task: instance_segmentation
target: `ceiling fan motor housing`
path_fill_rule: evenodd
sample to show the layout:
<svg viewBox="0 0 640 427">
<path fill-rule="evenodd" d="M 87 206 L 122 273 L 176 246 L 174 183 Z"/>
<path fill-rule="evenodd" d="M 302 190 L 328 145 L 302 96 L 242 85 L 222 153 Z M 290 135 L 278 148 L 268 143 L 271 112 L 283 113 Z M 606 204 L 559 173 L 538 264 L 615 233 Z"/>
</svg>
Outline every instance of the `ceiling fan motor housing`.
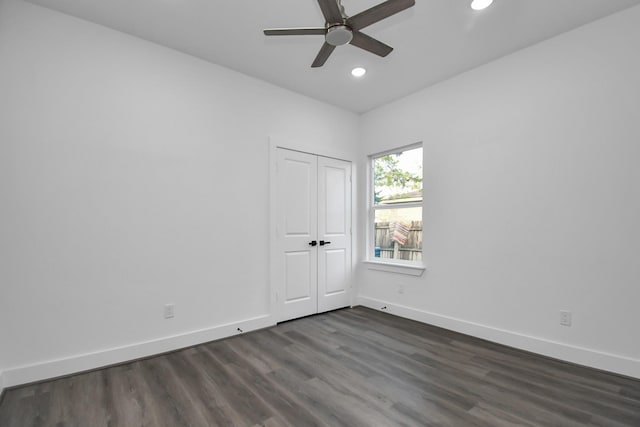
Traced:
<svg viewBox="0 0 640 427">
<path fill-rule="evenodd" d="M 326 42 L 331 45 L 335 46 L 339 46 L 347 44 L 352 41 L 353 35 L 352 30 L 348 26 L 344 25 L 336 25 L 328 28 L 325 38 Z"/>
</svg>

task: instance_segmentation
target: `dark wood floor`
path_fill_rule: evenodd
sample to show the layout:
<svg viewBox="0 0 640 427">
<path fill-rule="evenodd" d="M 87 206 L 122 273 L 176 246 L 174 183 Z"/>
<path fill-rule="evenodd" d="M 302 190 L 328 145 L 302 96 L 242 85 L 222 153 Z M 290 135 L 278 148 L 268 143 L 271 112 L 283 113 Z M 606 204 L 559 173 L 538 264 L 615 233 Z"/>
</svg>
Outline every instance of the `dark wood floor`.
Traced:
<svg viewBox="0 0 640 427">
<path fill-rule="evenodd" d="M 271 328 L 132 363 L 20 388 L 9 390 L 0 407 L 0 426 L 96 427 L 101 426 L 295 426 L 457 426 L 640 426 L 640 382 L 548 359 L 364 308 L 354 308 L 298 320 Z"/>
</svg>

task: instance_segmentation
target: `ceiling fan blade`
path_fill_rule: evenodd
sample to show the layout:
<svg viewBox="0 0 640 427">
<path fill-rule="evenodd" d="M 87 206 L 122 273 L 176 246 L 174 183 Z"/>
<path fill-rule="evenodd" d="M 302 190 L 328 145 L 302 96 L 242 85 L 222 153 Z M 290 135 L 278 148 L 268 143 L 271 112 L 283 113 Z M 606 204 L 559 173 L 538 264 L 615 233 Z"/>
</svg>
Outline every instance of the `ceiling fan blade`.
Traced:
<svg viewBox="0 0 640 427">
<path fill-rule="evenodd" d="M 318 0 L 319 5 L 327 23 L 334 24 L 343 23 L 343 19 L 341 11 L 336 0 Z"/>
<path fill-rule="evenodd" d="M 411 7 L 415 5 L 415 0 L 388 0 L 353 16 L 347 19 L 347 24 L 354 30 L 360 30 L 379 21 Z"/>
<path fill-rule="evenodd" d="M 283 28 L 265 29 L 264 34 L 268 36 L 295 35 L 325 35 L 327 29 L 323 27 L 315 27 L 313 28 Z"/>
<path fill-rule="evenodd" d="M 353 37 L 350 43 L 351 44 L 365 50 L 380 56 L 384 57 L 393 51 L 393 48 L 365 34 L 358 31 L 353 31 Z"/>
<path fill-rule="evenodd" d="M 313 63 L 311 67 L 315 68 L 323 66 L 335 48 L 336 47 L 325 42 L 321 48 Z"/>
</svg>

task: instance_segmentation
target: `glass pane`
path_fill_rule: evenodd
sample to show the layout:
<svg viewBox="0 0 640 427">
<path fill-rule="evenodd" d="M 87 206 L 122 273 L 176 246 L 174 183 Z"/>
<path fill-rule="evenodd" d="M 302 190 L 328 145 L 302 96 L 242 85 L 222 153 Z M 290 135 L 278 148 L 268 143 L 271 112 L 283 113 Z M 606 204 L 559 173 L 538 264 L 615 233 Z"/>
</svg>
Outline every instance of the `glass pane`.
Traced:
<svg viewBox="0 0 640 427">
<path fill-rule="evenodd" d="M 422 177 L 423 173 L 422 169 L 423 151 L 422 147 L 412 149 L 379 157 L 373 159 L 373 172 L 374 202 L 375 205 L 381 204 L 385 205 L 392 204 L 397 204 L 422 201 Z"/>
<path fill-rule="evenodd" d="M 374 258 L 394 259 L 412 261 L 422 261 L 422 207 L 407 207 L 409 208 L 385 209 L 379 209 L 375 210 L 374 232 Z"/>
</svg>

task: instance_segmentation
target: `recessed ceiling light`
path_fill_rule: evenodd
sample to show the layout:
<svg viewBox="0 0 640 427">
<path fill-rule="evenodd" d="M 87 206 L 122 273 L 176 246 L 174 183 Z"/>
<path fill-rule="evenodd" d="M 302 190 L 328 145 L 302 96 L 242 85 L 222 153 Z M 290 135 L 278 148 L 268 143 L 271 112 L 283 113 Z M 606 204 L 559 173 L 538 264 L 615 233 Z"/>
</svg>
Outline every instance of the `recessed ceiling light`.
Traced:
<svg viewBox="0 0 640 427">
<path fill-rule="evenodd" d="M 351 74 L 355 77 L 359 78 L 364 76 L 366 73 L 366 69 L 365 69 L 361 67 L 355 67 L 351 72 Z"/>
<path fill-rule="evenodd" d="M 471 8 L 475 10 L 482 10 L 490 6 L 493 2 L 493 0 L 473 0 L 471 4 Z"/>
</svg>

